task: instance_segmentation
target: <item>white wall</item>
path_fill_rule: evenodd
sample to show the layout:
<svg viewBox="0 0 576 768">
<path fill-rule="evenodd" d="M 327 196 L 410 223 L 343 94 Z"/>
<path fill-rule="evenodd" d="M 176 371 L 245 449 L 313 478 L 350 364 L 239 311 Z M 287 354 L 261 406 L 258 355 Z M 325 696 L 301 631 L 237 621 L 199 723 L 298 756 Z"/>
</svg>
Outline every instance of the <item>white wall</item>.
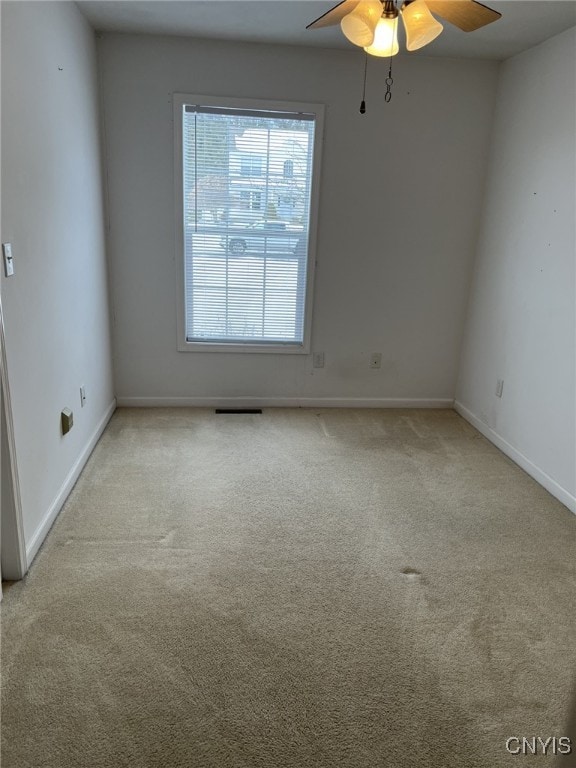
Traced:
<svg viewBox="0 0 576 768">
<path fill-rule="evenodd" d="M 575 28 L 505 62 L 501 70 L 486 196 L 462 356 L 461 372 L 457 396 L 460 410 L 566 504 L 575 510 L 576 472 L 575 354 L 576 346 L 575 242 L 576 134 L 575 85 L 576 57 L 576 32 Z M 502 399 L 495 397 L 496 378 L 505 379 Z"/>
<path fill-rule="evenodd" d="M 6 338 L 6 347 L 26 545 L 29 557 L 34 555 L 113 406 L 113 397 L 106 280 L 95 36 L 73 2 L 2 3 L 2 242 L 12 242 L 16 275 L 1 282 Z M 74 410 L 74 427 L 66 437 L 60 435 L 60 411 L 67 406 Z M 80 409 L 79 386 L 85 384 L 88 396 L 86 408 Z"/>
<path fill-rule="evenodd" d="M 204 402 L 200 399 L 256 397 L 269 402 L 310 402 L 317 398 L 338 398 L 350 404 L 355 397 L 386 405 L 386 398 L 452 400 L 479 212 L 498 67 L 494 62 L 398 58 L 395 63 L 393 100 L 384 104 L 386 62 L 370 59 L 367 115 L 359 115 L 364 60 L 361 53 L 158 37 L 105 34 L 100 42 L 109 193 L 111 285 L 115 320 L 114 349 L 117 395 L 121 402 Z M 312 340 L 313 350 L 325 352 L 326 368 L 313 371 L 311 356 L 177 352 L 173 151 L 171 96 L 173 92 L 317 102 L 327 104 Z M 382 370 L 369 370 L 369 353 L 382 351 Z"/>
</svg>

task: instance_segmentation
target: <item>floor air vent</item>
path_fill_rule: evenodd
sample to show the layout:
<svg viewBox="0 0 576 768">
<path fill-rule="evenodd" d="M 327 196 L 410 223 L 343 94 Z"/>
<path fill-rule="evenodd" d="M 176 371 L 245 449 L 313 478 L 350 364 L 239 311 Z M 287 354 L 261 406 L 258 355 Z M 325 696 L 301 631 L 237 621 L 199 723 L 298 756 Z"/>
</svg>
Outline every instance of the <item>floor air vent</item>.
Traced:
<svg viewBox="0 0 576 768">
<path fill-rule="evenodd" d="M 238 408 L 236 409 L 215 409 L 215 414 L 262 414 L 262 409 L 242 409 Z"/>
</svg>

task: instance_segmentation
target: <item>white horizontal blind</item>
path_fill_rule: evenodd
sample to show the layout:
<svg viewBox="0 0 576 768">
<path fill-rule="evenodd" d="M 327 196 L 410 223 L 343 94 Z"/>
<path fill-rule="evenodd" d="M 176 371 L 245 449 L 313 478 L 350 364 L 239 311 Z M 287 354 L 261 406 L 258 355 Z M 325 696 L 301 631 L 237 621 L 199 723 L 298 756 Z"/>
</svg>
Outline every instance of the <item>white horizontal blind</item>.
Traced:
<svg viewBox="0 0 576 768">
<path fill-rule="evenodd" d="M 303 340 L 312 170 L 315 116 L 310 114 L 218 108 L 187 104 L 183 109 L 183 169 L 185 288 L 185 329 L 187 342 L 302 345 Z"/>
</svg>

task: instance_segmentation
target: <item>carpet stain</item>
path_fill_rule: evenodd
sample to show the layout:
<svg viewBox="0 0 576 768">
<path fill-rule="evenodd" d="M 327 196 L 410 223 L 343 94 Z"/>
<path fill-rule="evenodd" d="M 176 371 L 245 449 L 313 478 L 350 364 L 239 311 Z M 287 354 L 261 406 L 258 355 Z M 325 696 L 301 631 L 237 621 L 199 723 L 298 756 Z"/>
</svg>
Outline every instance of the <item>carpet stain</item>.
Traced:
<svg viewBox="0 0 576 768">
<path fill-rule="evenodd" d="M 416 569 L 409 567 L 407 567 L 402 569 L 401 573 L 409 580 L 413 580 L 413 581 L 422 579 L 422 573 Z"/>
</svg>

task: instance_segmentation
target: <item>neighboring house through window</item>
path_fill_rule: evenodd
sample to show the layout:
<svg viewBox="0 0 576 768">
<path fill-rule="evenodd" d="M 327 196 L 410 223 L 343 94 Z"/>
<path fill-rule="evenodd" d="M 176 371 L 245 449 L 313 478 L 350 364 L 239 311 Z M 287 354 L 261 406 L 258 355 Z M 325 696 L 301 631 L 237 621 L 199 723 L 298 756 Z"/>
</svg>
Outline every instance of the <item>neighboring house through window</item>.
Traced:
<svg viewBox="0 0 576 768">
<path fill-rule="evenodd" d="M 311 289 L 314 260 L 309 255 L 314 243 L 318 177 L 323 108 L 318 105 L 283 103 L 255 103 L 229 99 L 175 95 L 176 168 L 179 215 L 178 237 L 179 257 L 179 349 L 184 351 L 197 349 L 250 351 L 309 352 Z"/>
</svg>

